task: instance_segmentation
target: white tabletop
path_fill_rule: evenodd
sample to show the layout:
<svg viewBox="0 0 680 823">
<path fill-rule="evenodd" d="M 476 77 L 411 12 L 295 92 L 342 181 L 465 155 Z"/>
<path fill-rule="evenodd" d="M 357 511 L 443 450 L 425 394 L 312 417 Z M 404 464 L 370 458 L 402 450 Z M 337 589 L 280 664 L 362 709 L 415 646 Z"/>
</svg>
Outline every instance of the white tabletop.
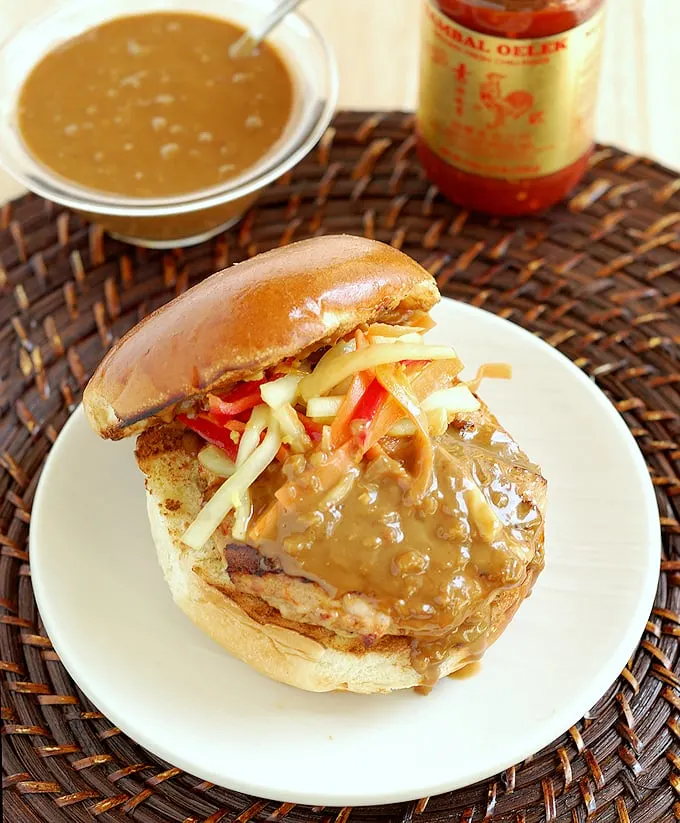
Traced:
<svg viewBox="0 0 680 823">
<path fill-rule="evenodd" d="M 676 82 L 680 74 L 680 2 L 676 0 L 609 0 L 606 45 L 597 123 L 597 138 L 637 153 L 649 155 L 667 165 L 680 169 L 680 92 Z M 328 37 L 334 46 L 340 67 L 341 79 L 340 108 L 377 109 L 414 109 L 416 103 L 420 0 L 307 0 L 304 10 Z M 0 5 L 0 42 L 23 20 L 57 6 L 60 0 L 1 0 Z M 19 193 L 20 187 L 0 171 L 0 202 Z"/>
</svg>

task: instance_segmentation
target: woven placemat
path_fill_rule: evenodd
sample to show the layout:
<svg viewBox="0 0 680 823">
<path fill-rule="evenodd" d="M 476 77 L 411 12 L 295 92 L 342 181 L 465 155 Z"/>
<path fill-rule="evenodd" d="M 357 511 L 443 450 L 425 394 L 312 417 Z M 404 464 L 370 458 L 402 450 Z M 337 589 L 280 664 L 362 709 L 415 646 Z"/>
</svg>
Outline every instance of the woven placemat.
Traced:
<svg viewBox="0 0 680 823">
<path fill-rule="evenodd" d="M 594 156 L 589 177 L 569 202 L 537 218 L 500 222 L 470 215 L 446 202 L 422 176 L 415 158 L 411 115 L 340 113 L 315 152 L 268 190 L 239 226 L 208 243 L 173 253 L 142 251 L 114 241 L 73 214 L 31 195 L 0 210 L 0 410 L 3 418 L 0 433 L 0 656 L 2 703 L 4 812 L 8 821 L 123 821 L 205 823 L 283 820 L 308 823 L 478 821 L 607 821 L 655 823 L 680 819 L 680 664 L 677 657 L 680 632 L 679 416 L 680 408 L 680 179 L 655 163 L 602 146 Z M 479 305 L 527 328 L 561 350 L 598 383 L 626 420 L 646 459 L 658 495 L 664 546 L 656 604 L 640 644 L 625 670 L 589 715 L 533 758 L 470 788 L 428 799 L 374 808 L 311 808 L 260 800 L 205 783 L 158 759 L 121 733 L 86 699 L 60 663 L 41 624 L 32 593 L 27 540 L 32 500 L 45 456 L 78 400 L 86 380 L 108 346 L 147 312 L 215 270 L 266 249 L 310 235 L 336 232 L 363 234 L 393 244 L 425 264 L 447 295 Z"/>
</svg>

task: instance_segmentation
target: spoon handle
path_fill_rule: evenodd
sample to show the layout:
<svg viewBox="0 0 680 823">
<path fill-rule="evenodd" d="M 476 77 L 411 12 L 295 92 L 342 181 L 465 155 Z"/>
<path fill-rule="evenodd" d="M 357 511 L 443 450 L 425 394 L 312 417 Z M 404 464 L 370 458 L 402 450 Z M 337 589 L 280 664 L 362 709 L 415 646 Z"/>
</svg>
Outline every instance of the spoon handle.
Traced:
<svg viewBox="0 0 680 823">
<path fill-rule="evenodd" d="M 303 0 L 282 0 L 278 4 L 260 23 L 253 26 L 247 31 L 229 48 L 230 57 L 245 56 L 263 40 L 267 35 L 285 16 L 296 8 Z"/>
</svg>

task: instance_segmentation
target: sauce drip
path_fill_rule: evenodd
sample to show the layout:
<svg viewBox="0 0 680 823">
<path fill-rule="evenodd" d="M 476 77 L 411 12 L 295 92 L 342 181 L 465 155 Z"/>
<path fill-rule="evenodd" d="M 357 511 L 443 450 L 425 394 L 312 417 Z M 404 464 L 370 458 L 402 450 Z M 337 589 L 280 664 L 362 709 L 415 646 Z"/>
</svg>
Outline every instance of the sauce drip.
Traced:
<svg viewBox="0 0 680 823">
<path fill-rule="evenodd" d="M 469 663 L 448 675 L 452 679 L 461 680 L 468 679 L 475 676 L 481 669 L 482 665 L 480 661 L 476 661 Z"/>
<path fill-rule="evenodd" d="M 342 480 L 340 491 L 329 505 L 314 492 L 314 482 L 300 491 L 298 507 L 280 516 L 276 538 L 262 541 L 258 548 L 261 555 L 275 560 L 286 574 L 318 582 L 329 594 L 366 619 L 369 628 L 372 609 L 389 616 L 390 633 L 410 637 L 412 661 L 427 687 L 438 680 L 440 664 L 459 646 L 466 660 L 477 660 L 498 630 L 494 604 L 499 594 L 531 585 L 542 564 L 543 502 L 544 480 L 511 438 L 484 417 L 477 425 L 452 426 L 435 444 L 434 483 L 420 506 L 408 505 L 410 440 L 386 442 L 386 453 L 357 469 L 356 477 Z M 277 470 L 260 479 L 251 489 L 256 514 L 264 509 L 282 480 Z"/>
<path fill-rule="evenodd" d="M 255 164 L 281 138 L 293 108 L 293 87 L 289 72 L 278 52 L 265 42 L 254 55 L 231 59 L 228 47 L 243 34 L 243 28 L 220 19 L 184 13 L 156 13 L 115 19 L 90 30 L 48 53 L 35 67 L 24 84 L 19 101 L 19 129 L 28 148 L 38 160 L 69 180 L 102 191 L 137 197 L 159 197 L 177 195 L 224 183 Z"/>
</svg>

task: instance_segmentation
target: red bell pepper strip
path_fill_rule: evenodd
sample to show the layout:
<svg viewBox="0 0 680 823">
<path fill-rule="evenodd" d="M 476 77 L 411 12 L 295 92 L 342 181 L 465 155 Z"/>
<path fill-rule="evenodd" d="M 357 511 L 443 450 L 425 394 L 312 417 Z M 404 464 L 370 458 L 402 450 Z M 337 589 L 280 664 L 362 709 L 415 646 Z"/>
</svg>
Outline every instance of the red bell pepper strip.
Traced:
<svg viewBox="0 0 680 823">
<path fill-rule="evenodd" d="M 224 402 L 233 402 L 256 393 L 260 393 L 255 391 L 266 381 L 262 378 L 261 380 L 249 381 L 240 383 L 225 394 L 218 395 Z"/>
<path fill-rule="evenodd" d="M 212 393 L 208 395 L 210 413 L 218 422 L 223 424 L 249 410 L 261 402 L 260 386 L 266 381 L 262 380 L 244 382 L 238 385 L 225 394 L 216 395 Z"/>
<path fill-rule="evenodd" d="M 176 417 L 186 426 L 198 434 L 206 441 L 224 450 L 227 455 L 235 461 L 238 450 L 238 445 L 231 438 L 232 431 L 204 417 L 195 417 L 191 418 L 184 414 L 180 414 Z"/>
<path fill-rule="evenodd" d="M 354 421 L 364 421 L 369 424 L 375 417 L 388 395 L 387 390 L 374 378 L 365 391 L 355 408 L 351 420 Z"/>
<path fill-rule="evenodd" d="M 262 402 L 259 387 L 256 390 L 235 400 L 229 401 L 223 399 L 215 395 L 208 395 L 209 407 L 209 412 L 218 422 L 223 424 L 245 411 L 250 409 Z"/>
<path fill-rule="evenodd" d="M 380 438 L 373 435 L 377 422 L 381 419 L 391 406 L 395 404 L 388 391 L 374 378 L 357 405 L 350 421 L 350 429 L 354 442 L 359 449 L 359 454 L 363 454 Z M 361 424 L 358 428 L 351 425 L 356 421 Z"/>
</svg>

